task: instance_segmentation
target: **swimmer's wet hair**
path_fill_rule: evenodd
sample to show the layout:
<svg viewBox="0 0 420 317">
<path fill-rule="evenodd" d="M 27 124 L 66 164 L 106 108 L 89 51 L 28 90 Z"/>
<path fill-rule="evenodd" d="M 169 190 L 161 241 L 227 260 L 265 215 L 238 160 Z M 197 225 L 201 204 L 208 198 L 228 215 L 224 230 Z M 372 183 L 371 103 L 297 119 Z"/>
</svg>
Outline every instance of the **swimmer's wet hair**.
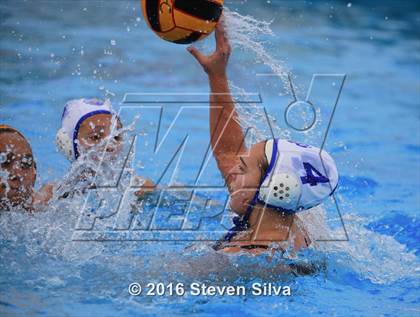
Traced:
<svg viewBox="0 0 420 317">
<path fill-rule="evenodd" d="M 0 133 L 9 132 L 16 132 L 20 134 L 17 130 L 7 125 L 0 125 Z"/>
<path fill-rule="evenodd" d="M 32 152 L 32 146 L 31 148 L 30 144 L 24 135 L 16 129 L 10 126 L 2 124 L 0 124 L 0 133 L 16 133 L 24 139 L 25 141 L 29 146 Z"/>
</svg>

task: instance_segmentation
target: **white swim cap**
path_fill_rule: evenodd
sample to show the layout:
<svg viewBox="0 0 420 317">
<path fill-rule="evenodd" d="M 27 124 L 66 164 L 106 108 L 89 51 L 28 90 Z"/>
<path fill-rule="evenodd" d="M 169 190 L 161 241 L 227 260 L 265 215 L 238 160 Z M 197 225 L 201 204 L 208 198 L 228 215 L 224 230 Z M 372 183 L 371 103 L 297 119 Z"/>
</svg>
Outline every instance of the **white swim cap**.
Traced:
<svg viewBox="0 0 420 317">
<path fill-rule="evenodd" d="M 83 121 L 92 116 L 98 114 L 113 114 L 112 106 L 109 100 L 103 101 L 99 99 L 78 99 L 67 102 L 65 105 L 61 120 L 61 127 L 57 133 L 56 138 L 57 147 L 71 162 L 78 158 L 79 154 L 77 142 L 77 138 L 80 126 L 83 122 Z"/>
<path fill-rule="evenodd" d="M 336 166 L 334 161 L 328 153 L 318 148 L 285 140 L 267 140 L 265 148 L 265 154 L 269 164 L 263 181 L 260 187 L 257 200 L 269 207 L 277 208 L 285 212 L 292 213 L 301 210 L 309 209 L 319 204 L 333 193 L 337 186 L 338 182 L 338 175 Z"/>
</svg>

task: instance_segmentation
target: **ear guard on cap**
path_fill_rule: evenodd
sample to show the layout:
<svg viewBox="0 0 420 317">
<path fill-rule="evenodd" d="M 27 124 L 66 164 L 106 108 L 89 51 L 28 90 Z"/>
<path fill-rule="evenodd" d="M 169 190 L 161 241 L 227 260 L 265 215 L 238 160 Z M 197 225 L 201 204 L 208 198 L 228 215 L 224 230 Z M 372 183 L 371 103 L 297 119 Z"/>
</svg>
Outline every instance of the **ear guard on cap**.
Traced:
<svg viewBox="0 0 420 317">
<path fill-rule="evenodd" d="M 261 186 L 258 199 L 265 203 L 270 207 L 275 207 L 280 208 L 286 210 L 296 211 L 298 205 L 301 197 L 301 183 L 298 177 L 292 172 L 283 172 L 274 174 L 267 178 Z"/>
<path fill-rule="evenodd" d="M 61 129 L 59 129 L 56 135 L 56 144 L 59 151 L 64 154 L 69 161 L 74 161 L 74 157 L 72 141 L 66 132 L 62 127 Z"/>
<path fill-rule="evenodd" d="M 280 171 L 277 167 L 279 156 L 277 146 L 277 140 L 270 139 L 266 141 L 265 152 L 266 158 L 269 164 L 266 174 L 259 190 L 257 199 L 268 207 L 281 209 L 284 212 L 296 212 L 302 195 L 302 191 L 300 179 L 293 170 L 282 168 Z"/>
</svg>

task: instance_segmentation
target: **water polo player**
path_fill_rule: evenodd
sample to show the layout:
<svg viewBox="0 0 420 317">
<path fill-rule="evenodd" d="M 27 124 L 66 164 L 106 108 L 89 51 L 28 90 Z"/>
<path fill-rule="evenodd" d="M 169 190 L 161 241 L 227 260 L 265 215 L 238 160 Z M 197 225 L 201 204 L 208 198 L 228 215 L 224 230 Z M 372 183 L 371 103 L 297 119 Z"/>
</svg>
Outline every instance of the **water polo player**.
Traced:
<svg viewBox="0 0 420 317">
<path fill-rule="evenodd" d="M 122 124 L 117 115 L 113 112 L 111 103 L 107 100 L 93 99 L 76 99 L 66 103 L 62 116 L 61 123 L 61 127 L 56 136 L 57 148 L 72 162 L 79 160 L 81 156 L 89 159 L 85 160 L 97 167 L 101 155 L 105 153 L 110 160 L 115 159 L 119 157 L 122 152 L 123 139 L 121 134 Z M 146 192 L 152 191 L 154 186 L 152 182 L 136 176 L 133 180 L 133 185 L 143 188 L 135 193 L 137 196 L 141 196 Z M 95 175 L 96 168 L 85 168 L 79 175 L 75 175 L 80 180 Z"/>
<path fill-rule="evenodd" d="M 29 143 L 22 133 L 11 127 L 6 125 L 0 125 L 0 164 L 1 168 L 0 181 L 0 210 L 10 210 L 11 208 L 18 209 L 33 210 L 34 205 L 47 202 L 52 196 L 51 188 L 45 185 L 38 194 L 34 192 L 34 186 L 36 178 L 36 166 L 31 147 Z"/>
<path fill-rule="evenodd" d="M 244 136 L 230 91 L 226 71 L 231 49 L 222 23 L 218 24 L 216 31 L 216 51 L 207 57 L 191 46 L 189 51 L 203 67 L 209 78 L 211 92 L 210 101 L 210 128 L 212 149 L 219 168 L 227 184 L 230 194 L 230 205 L 232 210 L 240 216 L 234 219 L 235 226 L 225 237 L 224 241 L 218 243 L 214 248 L 228 252 L 247 250 L 253 253 L 265 252 L 275 241 L 280 250 L 291 249 L 295 251 L 309 246 L 311 242 L 303 224 L 295 212 L 316 206 L 333 193 L 338 183 L 338 176 L 335 164 L 329 154 L 314 147 L 285 140 L 269 140 L 254 145 L 249 149 L 245 147 Z"/>
</svg>

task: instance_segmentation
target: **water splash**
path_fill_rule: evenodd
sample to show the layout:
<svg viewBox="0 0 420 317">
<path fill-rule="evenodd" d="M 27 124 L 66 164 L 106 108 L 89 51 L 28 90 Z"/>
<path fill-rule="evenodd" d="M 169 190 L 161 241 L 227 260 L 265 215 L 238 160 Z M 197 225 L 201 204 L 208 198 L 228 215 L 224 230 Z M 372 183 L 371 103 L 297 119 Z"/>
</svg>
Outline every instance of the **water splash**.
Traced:
<svg viewBox="0 0 420 317">
<path fill-rule="evenodd" d="M 288 77 L 289 70 L 286 66 L 285 63 L 274 58 L 266 50 L 265 42 L 261 41 L 262 37 L 267 36 L 271 37 L 275 35 L 270 26 L 272 22 L 260 21 L 249 15 L 244 16 L 225 7 L 224 12 L 226 22 L 226 26 L 229 39 L 233 48 L 237 48 L 247 53 L 251 52 L 254 54 L 256 61 L 265 65 L 275 74 L 281 78 L 287 91 L 290 91 Z"/>
<path fill-rule="evenodd" d="M 262 21 L 258 20 L 251 16 L 244 16 L 225 7 L 224 11 L 226 28 L 231 46 L 247 53 L 252 53 L 257 63 L 261 63 L 269 67 L 273 73 L 279 76 L 287 90 L 289 89 L 287 72 L 288 71 L 283 62 L 278 61 L 268 53 L 261 38 L 265 36 L 275 36 L 270 27 L 271 22 Z M 229 82 L 232 93 L 237 96 L 243 101 L 247 101 L 246 106 L 238 103 L 236 106 L 239 121 L 242 127 L 250 128 L 250 132 L 246 136 L 246 142 L 248 146 L 272 137 L 271 132 L 267 128 L 266 120 L 268 119 L 275 135 L 277 137 L 282 137 L 287 138 L 290 136 L 287 130 L 280 129 L 273 116 L 268 115 L 268 118 L 262 108 L 255 103 L 249 102 L 246 90 L 235 84 L 234 80 Z"/>
<path fill-rule="evenodd" d="M 390 284 L 397 281 L 411 278 L 420 277 L 419 263 L 413 251 L 409 251 L 406 246 L 398 242 L 391 236 L 384 235 L 368 230 L 365 226 L 367 219 L 353 215 L 348 215 L 343 217 L 349 237 L 349 241 L 337 242 L 332 241 L 319 244 L 319 250 L 327 253 L 332 265 L 343 264 L 358 273 L 361 277 L 369 279 L 372 282 L 378 284 Z M 332 238 L 336 232 L 330 231 Z"/>
<path fill-rule="evenodd" d="M 246 101 L 246 103 L 237 103 L 236 106 L 239 122 L 245 134 L 249 128 L 249 132 L 246 136 L 246 143 L 248 147 L 254 144 L 273 137 L 279 138 L 290 139 L 290 134 L 289 130 L 280 128 L 276 118 L 270 114 L 266 113 L 262 107 L 254 103 L 250 100 L 247 100 L 247 94 L 246 90 L 238 86 L 231 80 L 229 83 L 232 93 L 237 96 L 240 96 L 241 101 Z"/>
<path fill-rule="evenodd" d="M 69 171 L 62 183 L 66 190 L 78 188 L 82 194 L 67 199 L 53 201 L 47 210 L 30 216 L 26 213 L 7 213 L 0 215 L 1 258 L 10 258 L 11 251 L 16 254 L 14 267 L 3 262 L 2 271 L 15 273 L 25 267 L 30 267 L 27 256 L 31 262 L 46 256 L 55 259 L 62 259 L 73 268 L 79 264 L 94 264 L 107 272 L 121 275 L 120 270 L 132 267 L 132 276 L 136 277 L 146 275 L 161 279 L 163 274 L 169 274 L 175 268 L 185 276 L 189 273 L 195 278 L 201 278 L 206 275 L 209 279 L 220 277 L 220 272 L 226 273 L 224 280 L 231 278 L 233 280 L 239 276 L 246 276 L 250 279 L 257 277 L 277 280 L 278 276 L 270 271 L 265 258 L 255 258 L 244 256 L 231 256 L 215 254 L 207 247 L 197 250 L 175 252 L 167 249 L 163 251 L 167 261 L 162 261 L 162 247 L 145 244 L 120 247 L 115 245 L 109 246 L 99 243 L 85 243 L 72 242 L 71 238 L 78 215 L 77 211 L 83 207 L 84 200 L 82 192 L 86 185 L 75 178 L 83 169 L 98 167 L 90 161 L 82 159 Z M 416 257 L 391 237 L 381 235 L 365 229 L 361 221 L 348 216 L 345 220 L 349 230 L 350 242 L 318 244 L 320 252 L 327 255 L 329 264 L 333 266 L 343 263 L 348 268 L 375 283 L 391 283 L 399 279 L 419 276 L 415 263 Z M 234 47 L 254 53 L 257 61 L 267 66 L 276 74 L 284 77 L 288 71 L 284 64 L 269 55 L 260 37 L 273 35 L 269 22 L 264 22 L 226 10 L 229 36 Z M 329 232 L 333 235 L 326 225 L 324 212 L 319 208 L 300 215 L 307 226 L 313 239 Z M 250 143 L 258 142 L 269 136 L 268 132 L 257 128 L 264 114 L 252 115 L 252 108 L 239 108 L 240 118 L 244 126 L 255 127 L 256 134 L 252 136 Z M 288 132 L 280 129 L 274 118 L 270 118 L 278 136 L 288 137 Z M 96 286 L 103 287 L 103 283 L 108 280 L 108 276 L 102 275 Z M 245 91 L 231 83 L 232 89 L 240 93 Z M 207 254 L 204 261 L 197 258 L 203 253 Z M 301 257 L 311 261 L 314 254 Z M 108 261 L 107 252 L 116 255 Z M 180 259 L 179 254 L 183 254 L 188 260 Z M 124 258 L 123 252 L 132 253 Z M 190 263 L 195 264 L 192 271 Z M 23 264 L 17 264 L 21 259 Z"/>
<path fill-rule="evenodd" d="M 135 152 L 134 145 L 134 136 L 133 131 L 139 117 L 135 117 L 133 121 L 128 125 L 118 129 L 114 126 L 111 130 L 109 135 L 96 145 L 90 148 L 85 150 L 81 147 L 80 150 L 80 157 L 72 163 L 70 169 L 63 178 L 56 186 L 55 201 L 72 193 L 82 193 L 93 186 L 99 185 L 104 186 L 115 186 L 123 179 L 128 179 L 120 177 L 122 172 L 128 172 L 129 182 L 134 175 L 134 171 L 132 165 Z M 122 138 L 122 144 L 116 144 L 115 139 L 117 136 Z M 115 151 L 106 151 L 111 147 Z M 129 184 L 124 185 L 129 187 Z"/>
<path fill-rule="evenodd" d="M 333 268 L 339 266 L 355 272 L 363 279 L 367 279 L 373 283 L 378 284 L 390 284 L 394 282 L 408 278 L 413 278 L 420 275 L 419 264 L 417 259 L 413 251 L 409 251 L 406 246 L 398 242 L 391 236 L 383 235 L 368 229 L 365 226 L 369 221 L 365 218 L 350 214 L 343 217 L 349 239 L 349 241 L 336 241 L 338 237 L 342 235 L 342 228 L 331 229 L 327 222 L 326 210 L 319 206 L 300 214 L 299 215 L 309 233 L 311 239 L 314 243 L 313 247 L 320 252 L 324 253 L 328 259 L 328 265 Z"/>
</svg>

